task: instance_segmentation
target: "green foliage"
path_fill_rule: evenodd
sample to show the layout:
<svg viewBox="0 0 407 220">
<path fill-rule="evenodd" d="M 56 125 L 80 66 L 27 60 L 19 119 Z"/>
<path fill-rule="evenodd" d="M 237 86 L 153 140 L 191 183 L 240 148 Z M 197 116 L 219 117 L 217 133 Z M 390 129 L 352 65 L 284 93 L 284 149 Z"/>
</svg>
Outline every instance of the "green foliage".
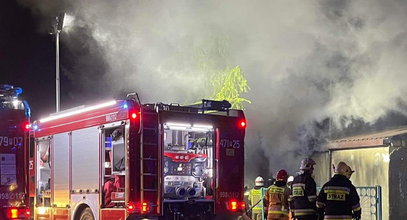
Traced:
<svg viewBox="0 0 407 220">
<path fill-rule="evenodd" d="M 247 93 L 250 89 L 246 80 L 243 72 L 239 66 L 237 66 L 230 68 L 229 62 L 230 53 L 228 40 L 228 36 L 215 36 L 209 41 L 205 42 L 205 46 L 200 45 L 194 49 L 194 58 L 197 69 L 201 71 L 202 74 L 208 77 L 207 86 L 212 88 L 212 93 L 203 93 L 203 96 L 209 97 L 209 99 L 220 100 L 225 100 L 229 101 L 234 109 L 244 109 L 244 103 L 251 103 L 251 101 L 241 97 L 241 93 Z"/>
<path fill-rule="evenodd" d="M 250 89 L 241 69 L 238 65 L 233 68 L 227 68 L 223 71 L 215 74 L 211 81 L 212 85 L 214 89 L 214 100 L 227 100 L 232 104 L 232 108 L 237 109 L 244 109 L 243 103 L 251 103 L 251 101 L 242 97 L 240 97 L 241 93 L 247 93 Z"/>
</svg>

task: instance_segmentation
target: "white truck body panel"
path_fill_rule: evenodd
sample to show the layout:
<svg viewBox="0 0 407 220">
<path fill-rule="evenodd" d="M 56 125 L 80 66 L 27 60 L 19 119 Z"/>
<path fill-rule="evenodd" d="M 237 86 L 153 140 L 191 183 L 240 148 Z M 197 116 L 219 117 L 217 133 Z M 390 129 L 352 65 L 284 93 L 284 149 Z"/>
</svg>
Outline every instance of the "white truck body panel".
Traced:
<svg viewBox="0 0 407 220">
<path fill-rule="evenodd" d="M 78 130 L 72 132 L 72 189 L 75 193 L 80 192 L 84 193 L 89 191 L 91 192 L 100 191 L 99 186 L 99 169 L 100 165 L 99 160 L 99 156 L 88 156 L 91 155 L 100 155 L 99 150 L 99 131 L 98 127 L 91 127 L 87 128 Z"/>
<path fill-rule="evenodd" d="M 51 155 L 53 155 L 52 160 L 53 172 L 52 170 L 53 187 L 52 192 L 53 190 L 53 202 L 57 207 L 61 207 L 65 208 L 66 206 L 70 204 L 69 195 L 70 197 L 70 171 L 69 173 L 70 166 L 69 162 L 70 148 L 70 133 L 65 133 L 57 134 L 53 136 L 53 142 L 51 150 Z"/>
</svg>

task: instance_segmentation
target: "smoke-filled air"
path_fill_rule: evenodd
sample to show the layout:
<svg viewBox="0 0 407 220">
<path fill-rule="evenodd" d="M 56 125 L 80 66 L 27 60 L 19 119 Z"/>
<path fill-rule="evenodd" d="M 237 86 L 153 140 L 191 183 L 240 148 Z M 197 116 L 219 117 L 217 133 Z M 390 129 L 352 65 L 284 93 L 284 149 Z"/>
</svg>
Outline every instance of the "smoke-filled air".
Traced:
<svg viewBox="0 0 407 220">
<path fill-rule="evenodd" d="M 292 173 L 297 169 L 299 158 L 309 155 L 334 132 L 340 137 L 341 131 L 360 125 L 373 125 L 389 115 L 404 115 L 406 111 L 407 76 L 404 72 L 407 67 L 406 56 L 407 32 L 407 2 L 399 0 L 336 0 L 332 1 L 320 0 L 301 1 L 287 0 L 264 0 L 250 1 L 240 0 L 208 1 L 184 0 L 154 1 L 150 0 L 90 1 L 71 0 L 65 2 L 24 0 L 20 2 L 49 22 L 61 10 L 76 18 L 61 36 L 63 48 L 69 52 L 61 61 L 63 73 L 78 86 L 93 88 L 94 97 L 103 98 L 134 91 L 138 92 L 143 102 L 190 103 L 213 96 L 213 79 L 220 73 L 229 68 L 239 67 L 246 78 L 250 90 L 240 95 L 252 102 L 244 104 L 248 123 L 246 141 L 246 177 L 250 179 L 262 172 L 270 173 L 285 167 Z M 43 29 L 48 27 L 45 21 Z"/>
</svg>

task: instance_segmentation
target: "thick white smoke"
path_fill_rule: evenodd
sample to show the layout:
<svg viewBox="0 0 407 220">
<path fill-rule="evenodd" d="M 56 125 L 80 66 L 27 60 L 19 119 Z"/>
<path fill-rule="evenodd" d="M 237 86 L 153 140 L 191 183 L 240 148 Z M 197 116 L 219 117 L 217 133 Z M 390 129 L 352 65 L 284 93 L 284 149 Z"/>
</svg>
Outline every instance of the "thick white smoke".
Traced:
<svg viewBox="0 0 407 220">
<path fill-rule="evenodd" d="M 111 92 L 137 90 L 144 101 L 154 101 L 187 103 L 210 95 L 209 74 L 210 70 L 240 65 L 246 76 L 251 90 L 246 96 L 253 104 L 247 105 L 248 133 L 246 140 L 248 176 L 258 175 L 254 168 L 262 165 L 257 162 L 254 152 L 265 152 L 270 162 L 266 163 L 273 172 L 281 168 L 287 168 L 292 172 L 299 163 L 297 159 L 311 153 L 307 138 L 315 135 L 315 121 L 320 122 L 329 117 L 339 127 L 346 127 L 354 118 L 373 124 L 390 110 L 404 112 L 400 105 L 405 104 L 407 88 L 404 84 L 407 78 L 406 69 L 406 36 L 407 2 L 399 0 L 336 0 L 332 1 L 320 0 L 303 1 L 285 0 L 259 0 L 255 1 L 235 0 L 218 1 L 172 0 L 168 1 L 134 0 L 118 1 L 100 0 L 88 1 L 66 1 L 66 10 L 77 18 L 76 24 L 90 32 L 98 47 L 94 54 L 102 57 L 108 67 L 98 80 Z M 21 1 L 45 14 L 52 13 L 43 5 L 46 1 Z M 79 69 L 73 80 L 85 82 L 90 77 Z M 63 42 L 70 47 L 77 47 L 87 42 L 70 42 L 66 36 Z M 79 34 L 74 31 L 68 35 Z"/>
</svg>

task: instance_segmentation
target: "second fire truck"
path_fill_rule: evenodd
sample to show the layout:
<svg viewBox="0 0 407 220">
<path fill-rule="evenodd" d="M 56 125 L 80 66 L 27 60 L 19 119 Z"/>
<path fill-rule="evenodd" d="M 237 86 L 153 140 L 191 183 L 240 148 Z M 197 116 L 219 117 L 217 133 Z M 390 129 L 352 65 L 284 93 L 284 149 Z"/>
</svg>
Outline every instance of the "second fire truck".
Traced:
<svg viewBox="0 0 407 220">
<path fill-rule="evenodd" d="M 22 92 L 21 88 L 10 85 L 0 85 L 0 219 L 28 219 L 30 215 L 27 178 L 28 176 L 28 131 L 30 127 L 29 118 L 30 120 L 30 109 L 27 103 L 18 97 Z"/>
<path fill-rule="evenodd" d="M 244 140 L 246 123 L 243 111 L 230 109 L 230 102 L 203 100 L 201 105 L 185 106 L 161 104 L 141 104 L 136 97 L 123 100 L 115 100 L 91 106 L 84 106 L 61 112 L 40 120 L 34 124 L 35 152 L 34 164 L 35 174 L 31 183 L 35 191 L 34 219 L 102 220 L 135 219 L 231 219 L 242 213 L 245 207 L 243 200 Z"/>
</svg>

